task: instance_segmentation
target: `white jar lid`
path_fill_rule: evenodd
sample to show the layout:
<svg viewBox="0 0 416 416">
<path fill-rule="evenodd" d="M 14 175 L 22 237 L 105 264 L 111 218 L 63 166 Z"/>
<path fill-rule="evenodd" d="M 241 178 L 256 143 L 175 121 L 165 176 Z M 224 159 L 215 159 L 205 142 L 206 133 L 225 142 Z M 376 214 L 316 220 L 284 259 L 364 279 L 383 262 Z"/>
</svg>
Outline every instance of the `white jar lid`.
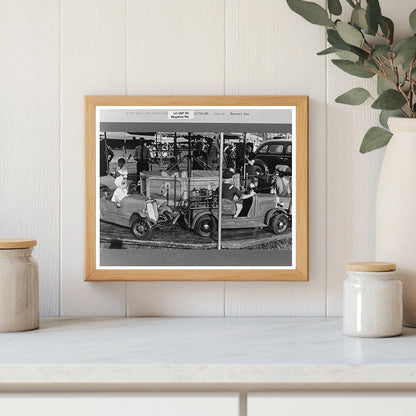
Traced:
<svg viewBox="0 0 416 416">
<path fill-rule="evenodd" d="M 369 272 L 387 272 L 396 270 L 396 264 L 391 262 L 353 262 L 346 265 L 346 271 Z"/>
<path fill-rule="evenodd" d="M 0 239 L 0 249 L 19 249 L 30 248 L 36 246 L 37 242 L 36 240 L 26 239 Z"/>
</svg>

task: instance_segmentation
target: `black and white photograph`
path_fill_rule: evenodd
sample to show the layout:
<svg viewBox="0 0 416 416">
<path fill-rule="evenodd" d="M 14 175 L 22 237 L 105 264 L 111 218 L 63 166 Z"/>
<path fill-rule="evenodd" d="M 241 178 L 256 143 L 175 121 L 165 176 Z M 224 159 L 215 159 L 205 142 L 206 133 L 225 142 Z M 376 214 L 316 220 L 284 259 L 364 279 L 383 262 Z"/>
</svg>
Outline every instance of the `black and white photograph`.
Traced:
<svg viewBox="0 0 416 416">
<path fill-rule="evenodd" d="M 96 153 L 97 264 L 98 268 L 212 268 L 293 268 L 295 264 L 296 230 L 295 214 L 296 200 L 296 140 L 296 108 L 283 106 L 267 107 L 119 107 L 97 106 Z"/>
</svg>

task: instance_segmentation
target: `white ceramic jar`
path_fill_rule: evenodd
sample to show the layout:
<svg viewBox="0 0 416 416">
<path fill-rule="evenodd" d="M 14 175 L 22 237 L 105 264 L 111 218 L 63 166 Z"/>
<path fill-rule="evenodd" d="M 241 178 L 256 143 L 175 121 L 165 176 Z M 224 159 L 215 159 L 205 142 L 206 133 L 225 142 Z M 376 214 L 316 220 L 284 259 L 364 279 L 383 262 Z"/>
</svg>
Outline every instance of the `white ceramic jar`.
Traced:
<svg viewBox="0 0 416 416">
<path fill-rule="evenodd" d="M 33 248 L 36 244 L 36 240 L 7 239 L 9 240 L 0 240 L 0 332 L 14 332 L 31 330 L 39 327 L 39 296 L 38 265 L 31 255 Z"/>
<path fill-rule="evenodd" d="M 343 333 L 348 336 L 361 337 L 388 337 L 401 335 L 402 331 L 403 310 L 402 303 L 402 284 L 397 275 L 395 263 L 375 262 L 347 263 L 347 270 L 348 278 L 344 281 L 343 296 Z"/>
</svg>

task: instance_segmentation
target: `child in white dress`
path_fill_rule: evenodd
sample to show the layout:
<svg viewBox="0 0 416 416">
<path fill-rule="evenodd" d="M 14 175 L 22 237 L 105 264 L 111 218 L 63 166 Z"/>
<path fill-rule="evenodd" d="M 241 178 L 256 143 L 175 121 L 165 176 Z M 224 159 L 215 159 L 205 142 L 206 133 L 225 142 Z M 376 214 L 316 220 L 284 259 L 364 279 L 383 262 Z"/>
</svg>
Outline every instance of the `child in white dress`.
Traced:
<svg viewBox="0 0 416 416">
<path fill-rule="evenodd" d="M 112 202 L 116 202 L 118 204 L 126 197 L 128 196 L 127 183 L 127 179 L 126 179 L 122 176 L 118 176 L 115 180 L 115 184 L 118 188 L 115 190 L 111 200 Z"/>
</svg>

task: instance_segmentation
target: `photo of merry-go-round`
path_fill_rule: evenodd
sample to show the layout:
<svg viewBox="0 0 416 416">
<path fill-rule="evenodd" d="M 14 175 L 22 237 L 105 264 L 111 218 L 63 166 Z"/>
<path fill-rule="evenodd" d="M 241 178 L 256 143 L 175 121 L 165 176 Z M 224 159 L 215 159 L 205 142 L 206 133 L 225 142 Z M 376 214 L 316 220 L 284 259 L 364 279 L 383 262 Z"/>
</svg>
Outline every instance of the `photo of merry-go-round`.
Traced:
<svg viewBox="0 0 416 416">
<path fill-rule="evenodd" d="M 295 264 L 296 234 L 296 128 L 294 107 L 124 107 L 102 107 L 97 112 L 95 156 L 96 160 L 96 234 L 97 268 L 159 268 L 163 267 L 220 268 L 224 267 L 243 268 L 293 268 Z"/>
<path fill-rule="evenodd" d="M 262 133 L 240 132 L 225 134 L 218 132 L 107 132 L 100 132 L 100 178 L 99 182 L 100 202 L 100 243 L 102 248 L 117 249 L 127 248 L 148 249 L 219 249 L 241 249 L 292 250 L 292 133 Z"/>
</svg>

